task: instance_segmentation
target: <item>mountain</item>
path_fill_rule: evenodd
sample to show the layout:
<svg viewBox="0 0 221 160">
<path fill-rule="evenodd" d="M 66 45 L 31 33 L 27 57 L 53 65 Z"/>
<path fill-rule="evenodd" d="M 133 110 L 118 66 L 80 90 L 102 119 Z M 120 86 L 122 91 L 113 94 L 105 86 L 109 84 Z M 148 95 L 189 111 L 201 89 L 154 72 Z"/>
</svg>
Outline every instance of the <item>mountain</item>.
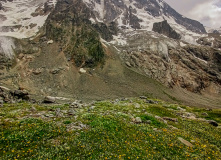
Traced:
<svg viewBox="0 0 221 160">
<path fill-rule="evenodd" d="M 196 21 L 184 17 L 178 13 L 162 0 L 137 0 L 133 1 L 127 0 L 56 0 L 45 0 L 37 1 L 15 0 L 11 1 L 1 0 L 1 4 L 0 17 L 3 23 L 0 24 L 0 65 L 1 69 L 0 74 L 0 85 L 5 85 L 12 88 L 24 88 L 30 92 L 35 98 L 48 95 L 60 97 L 69 97 L 86 100 L 115 98 L 125 96 L 134 96 L 144 94 L 155 96 L 165 100 L 181 102 L 193 105 L 199 104 L 203 106 L 210 105 L 218 107 L 220 103 L 221 86 L 221 71 L 220 60 L 221 53 L 218 47 L 205 45 L 201 40 L 207 37 L 206 31 L 202 24 Z"/>
<path fill-rule="evenodd" d="M 205 28 L 208 34 L 209 33 L 221 33 L 221 26 L 220 28 L 216 28 L 206 27 Z"/>
<path fill-rule="evenodd" d="M 105 0 L 83 0 L 91 10 L 95 11 L 96 19 L 91 19 L 91 21 L 101 21 L 105 23 L 109 23 L 113 21 L 117 22 L 119 26 L 126 27 L 131 27 L 137 29 L 143 29 L 152 30 L 152 24 L 157 21 L 158 22 L 164 20 L 168 20 L 172 24 L 178 29 L 182 30 L 184 28 L 192 31 L 198 33 L 206 33 L 206 31 L 202 24 L 196 21 L 187 18 L 179 14 L 166 3 L 162 0 L 125 0 L 119 1 L 109 0 L 103 1 Z"/>
</svg>

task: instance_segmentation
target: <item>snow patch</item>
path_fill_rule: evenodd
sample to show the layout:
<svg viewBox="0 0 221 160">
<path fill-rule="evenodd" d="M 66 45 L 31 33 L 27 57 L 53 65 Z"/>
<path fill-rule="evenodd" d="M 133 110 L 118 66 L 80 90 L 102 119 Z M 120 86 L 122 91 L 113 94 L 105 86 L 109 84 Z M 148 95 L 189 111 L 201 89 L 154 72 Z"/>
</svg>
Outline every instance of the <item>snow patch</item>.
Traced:
<svg viewBox="0 0 221 160">
<path fill-rule="evenodd" d="M 93 23 L 96 23 L 96 21 L 92 18 L 88 19 Z"/>
<path fill-rule="evenodd" d="M 181 42 L 180 41 L 180 46 L 183 47 L 187 46 L 186 45 L 185 43 Z"/>
<path fill-rule="evenodd" d="M 193 55 L 194 57 L 195 58 L 207 64 L 208 64 L 208 62 L 200 58 L 195 56 L 196 55 Z"/>
<path fill-rule="evenodd" d="M 108 42 L 112 44 L 123 45 L 121 46 L 127 45 L 127 42 L 126 38 L 125 38 L 120 34 L 117 36 L 113 36 L 113 40 L 110 42 Z"/>
<path fill-rule="evenodd" d="M 44 24 L 49 14 L 45 15 L 39 15 L 33 16 L 33 15 L 37 10 L 45 8 L 44 7 L 44 5 L 47 1 L 48 5 L 55 6 L 57 2 L 57 0 L 37 0 L 39 1 L 33 0 L 13 0 L 13 2 L 5 1 L 7 2 L 1 2 L 5 10 L 0 10 L 0 15 L 1 15 L 7 18 L 0 23 L 0 36 L 7 36 L 14 37 L 20 39 L 25 38 L 29 38 L 36 35 L 36 34 L 39 30 Z"/>
<path fill-rule="evenodd" d="M 8 58 L 12 59 L 14 57 L 14 53 L 13 49 L 15 48 L 14 40 L 12 38 L 8 37 L 4 37 L 0 36 L 0 53 L 1 53 Z"/>
<path fill-rule="evenodd" d="M 82 73 L 86 73 L 87 72 L 84 68 L 80 68 L 79 72 Z"/>
</svg>

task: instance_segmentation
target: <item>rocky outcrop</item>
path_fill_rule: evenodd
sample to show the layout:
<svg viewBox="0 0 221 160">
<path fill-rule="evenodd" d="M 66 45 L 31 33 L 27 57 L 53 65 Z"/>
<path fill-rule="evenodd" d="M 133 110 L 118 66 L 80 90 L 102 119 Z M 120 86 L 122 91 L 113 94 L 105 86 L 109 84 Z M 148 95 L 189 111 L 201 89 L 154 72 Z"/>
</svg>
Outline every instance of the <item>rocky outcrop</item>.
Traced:
<svg viewBox="0 0 221 160">
<path fill-rule="evenodd" d="M 218 33 L 210 33 L 208 36 L 199 38 L 196 42 L 201 45 L 208 46 L 219 49 L 220 51 L 221 47 L 221 41 L 220 34 Z"/>
<path fill-rule="evenodd" d="M 165 21 L 156 23 L 153 24 L 153 29 L 151 29 L 155 32 L 157 32 L 166 36 L 170 38 L 177 39 L 181 39 L 181 35 L 179 34 L 173 29 L 171 27 L 167 22 L 166 19 Z"/>
<path fill-rule="evenodd" d="M 30 100 L 29 93 L 25 90 L 21 89 L 15 90 L 11 90 L 3 86 L 0 86 L 0 98 L 3 99 L 4 102 L 11 103 L 17 100 L 26 100 L 26 101 Z"/>
</svg>

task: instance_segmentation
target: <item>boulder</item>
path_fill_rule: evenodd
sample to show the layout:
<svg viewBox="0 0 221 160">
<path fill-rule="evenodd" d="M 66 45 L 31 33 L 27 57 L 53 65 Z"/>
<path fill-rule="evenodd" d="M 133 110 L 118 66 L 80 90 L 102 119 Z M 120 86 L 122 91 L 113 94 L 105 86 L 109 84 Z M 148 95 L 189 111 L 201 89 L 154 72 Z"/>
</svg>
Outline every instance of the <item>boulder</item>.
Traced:
<svg viewBox="0 0 221 160">
<path fill-rule="evenodd" d="M 177 107 L 177 110 L 184 111 L 185 111 L 187 110 L 180 107 Z"/>
<path fill-rule="evenodd" d="M 14 96 L 18 98 L 18 99 L 29 100 L 30 100 L 29 93 L 25 90 L 16 90 L 12 93 L 13 95 Z"/>
<path fill-rule="evenodd" d="M 216 121 L 212 120 L 208 120 L 207 122 L 212 125 L 216 127 L 218 126 L 218 123 Z"/>
<path fill-rule="evenodd" d="M 166 120 L 174 122 L 178 122 L 178 119 L 176 118 L 164 117 L 162 118 L 165 120 Z"/>
<path fill-rule="evenodd" d="M 62 113 L 60 108 L 56 108 L 55 113 L 56 117 L 63 117 L 63 113 Z"/>
<path fill-rule="evenodd" d="M 125 64 L 129 67 L 132 67 L 130 63 L 130 62 L 127 61 Z"/>
<path fill-rule="evenodd" d="M 179 130 L 179 129 L 171 125 L 168 125 L 170 129 L 175 130 Z"/>
<path fill-rule="evenodd" d="M 48 96 L 47 95 L 44 99 L 43 103 L 55 103 L 56 99 L 55 97 Z"/>
<path fill-rule="evenodd" d="M 153 104 L 158 104 L 158 102 L 156 101 L 151 100 L 147 100 L 146 103 Z"/>
<path fill-rule="evenodd" d="M 205 113 L 201 113 L 202 116 L 208 116 L 208 113 L 204 112 Z"/>
<path fill-rule="evenodd" d="M 6 87 L 2 86 L 0 86 L 0 90 L 5 91 L 10 91 L 10 89 Z"/>
<path fill-rule="evenodd" d="M 87 72 L 84 68 L 80 68 L 79 72 L 82 73 L 82 74 Z"/>
<path fill-rule="evenodd" d="M 142 123 L 142 121 L 140 117 L 135 117 L 137 118 L 132 118 L 132 121 L 135 123 Z"/>
<path fill-rule="evenodd" d="M 53 74 L 57 74 L 62 70 L 60 68 L 56 68 L 54 69 L 53 69 L 49 72 Z"/>
<path fill-rule="evenodd" d="M 35 70 L 34 69 L 32 73 L 35 75 L 38 75 L 42 73 L 42 69 L 39 68 Z"/>
<path fill-rule="evenodd" d="M 153 122 L 150 120 L 146 120 L 145 123 L 147 124 L 151 124 Z"/>
<path fill-rule="evenodd" d="M 179 140 L 184 144 L 189 147 L 193 147 L 193 145 L 191 143 L 184 139 L 180 137 L 178 137 L 178 141 Z"/>
<path fill-rule="evenodd" d="M 70 107 L 73 108 L 81 108 L 82 106 L 82 105 L 81 101 L 76 100 L 76 101 L 72 103 Z"/>
<path fill-rule="evenodd" d="M 140 104 L 136 103 L 135 106 L 136 109 L 139 109 L 140 108 Z"/>
<path fill-rule="evenodd" d="M 97 106 L 92 106 L 88 109 L 90 110 L 94 110 L 96 107 Z"/>
<path fill-rule="evenodd" d="M 147 97 L 145 96 L 140 96 L 140 99 L 147 99 Z"/>
<path fill-rule="evenodd" d="M 53 40 L 50 40 L 46 43 L 49 44 L 53 44 Z"/>
<path fill-rule="evenodd" d="M 162 118 L 158 116 L 155 116 L 156 119 L 166 124 L 167 124 L 167 121 Z"/>
<path fill-rule="evenodd" d="M 76 113 L 74 109 L 69 109 L 68 111 L 68 115 L 70 115 L 71 116 L 76 114 L 74 113 Z"/>
<path fill-rule="evenodd" d="M 36 112 L 37 110 L 33 105 L 30 109 L 31 112 Z"/>
</svg>

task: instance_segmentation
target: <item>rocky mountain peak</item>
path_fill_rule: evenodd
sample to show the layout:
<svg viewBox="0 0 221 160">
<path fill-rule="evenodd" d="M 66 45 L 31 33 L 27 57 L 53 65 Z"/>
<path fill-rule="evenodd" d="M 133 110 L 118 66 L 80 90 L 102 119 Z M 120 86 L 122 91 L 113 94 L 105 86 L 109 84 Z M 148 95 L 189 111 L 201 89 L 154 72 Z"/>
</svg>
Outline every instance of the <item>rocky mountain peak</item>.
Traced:
<svg viewBox="0 0 221 160">
<path fill-rule="evenodd" d="M 203 34 L 201 33 L 206 33 L 204 26 L 200 23 L 194 20 L 189 19 L 183 16 L 177 12 L 166 3 L 162 0 L 133 0 L 135 1 L 127 0 L 120 0 L 122 1 L 114 0 L 83 0 L 87 5 L 90 8 L 95 12 L 96 19 L 90 19 L 93 21 L 101 21 L 105 23 L 108 23 L 113 21 L 117 22 L 120 27 L 125 27 L 137 29 L 143 29 L 152 30 L 152 24 L 155 22 L 163 21 L 165 18 L 169 24 L 173 24 L 173 27 L 178 28 L 181 26 L 184 29 L 189 30 L 193 32 Z"/>
</svg>

